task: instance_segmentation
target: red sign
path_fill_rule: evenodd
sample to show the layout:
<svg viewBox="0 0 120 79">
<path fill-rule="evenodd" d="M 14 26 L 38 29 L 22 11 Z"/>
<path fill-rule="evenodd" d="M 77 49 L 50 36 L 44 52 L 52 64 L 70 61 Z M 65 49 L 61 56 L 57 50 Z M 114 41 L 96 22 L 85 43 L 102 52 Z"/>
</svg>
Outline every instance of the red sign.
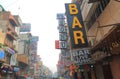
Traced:
<svg viewBox="0 0 120 79">
<path fill-rule="evenodd" d="M 55 40 L 55 47 L 56 49 L 60 49 L 60 44 L 59 40 Z"/>
</svg>

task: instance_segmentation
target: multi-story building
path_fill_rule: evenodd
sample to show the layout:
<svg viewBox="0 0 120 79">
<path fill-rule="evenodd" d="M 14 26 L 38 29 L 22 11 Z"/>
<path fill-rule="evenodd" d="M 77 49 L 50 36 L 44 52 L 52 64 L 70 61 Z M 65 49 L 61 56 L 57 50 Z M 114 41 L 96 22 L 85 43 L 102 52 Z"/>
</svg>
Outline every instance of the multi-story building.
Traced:
<svg viewBox="0 0 120 79">
<path fill-rule="evenodd" d="M 6 65 L 8 68 L 9 71 L 9 68 L 15 65 L 16 65 L 16 59 L 15 54 L 16 54 L 15 46 L 13 42 L 16 40 L 17 40 L 18 35 L 17 34 L 15 30 L 15 29 L 18 25 L 18 23 L 15 19 L 14 17 L 9 11 L 1 10 L 0 13 L 0 22 L 1 36 L 2 34 L 1 39 L 1 43 L 0 41 L 1 45 L 1 51 L 2 49 L 5 53 L 4 54 L 5 57 L 3 58 L 4 62 L 2 65 L 2 70 Z M 6 75 L 8 76 L 3 76 L 3 79 L 7 77 L 10 77 L 9 73 L 7 71 Z M 12 60 L 12 59 L 15 59 L 14 63 Z M 11 73 L 13 73 L 12 71 Z"/>
<path fill-rule="evenodd" d="M 67 69 L 67 65 L 68 67 L 71 63 L 71 57 L 69 44 L 68 35 L 68 27 L 67 29 L 65 14 L 58 13 L 60 14 L 57 14 L 58 23 L 59 37 L 59 44 L 58 48 L 59 46 L 58 50 L 59 48 L 61 52 L 60 52 L 57 68 L 59 78 L 60 77 L 64 77 L 68 78 L 69 76 L 68 77 L 69 69 Z"/>
<path fill-rule="evenodd" d="M 91 71 L 91 73 L 95 75 L 94 76 L 92 75 L 92 78 L 103 79 L 116 79 L 120 78 L 119 74 L 120 72 L 119 70 L 120 68 L 119 66 L 120 62 L 119 63 L 120 58 L 119 53 L 120 55 L 120 32 L 119 34 L 120 30 L 120 8 L 119 10 L 120 5 L 118 4 L 120 4 L 119 0 L 75 0 L 71 0 L 74 2 L 78 2 L 81 6 L 81 10 L 84 22 L 84 24 L 86 28 L 87 35 L 88 41 L 91 46 L 91 55 L 95 62 L 94 67 L 95 71 Z"/>
</svg>

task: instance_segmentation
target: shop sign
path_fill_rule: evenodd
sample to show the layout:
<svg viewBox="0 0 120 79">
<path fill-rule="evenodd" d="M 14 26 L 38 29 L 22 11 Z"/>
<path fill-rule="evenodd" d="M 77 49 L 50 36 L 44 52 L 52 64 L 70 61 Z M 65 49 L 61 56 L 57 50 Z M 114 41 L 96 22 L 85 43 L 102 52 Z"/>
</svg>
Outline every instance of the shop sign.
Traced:
<svg viewBox="0 0 120 79">
<path fill-rule="evenodd" d="M 57 19 L 65 19 L 65 14 L 61 13 L 58 13 L 57 15 Z"/>
<path fill-rule="evenodd" d="M 5 53 L 1 48 L 0 50 L 0 60 L 4 59 L 5 55 Z"/>
<path fill-rule="evenodd" d="M 65 21 L 63 19 L 59 19 L 58 22 L 59 26 L 64 26 L 65 25 Z"/>
<path fill-rule="evenodd" d="M 115 41 L 111 43 L 111 47 L 114 48 L 116 48 L 120 46 L 120 40 L 116 41 Z"/>
<path fill-rule="evenodd" d="M 55 48 L 58 49 L 63 49 L 67 48 L 67 44 L 66 41 L 62 41 L 56 40 L 55 43 Z"/>
<path fill-rule="evenodd" d="M 18 54 L 17 56 L 17 60 L 22 62 L 26 64 L 28 64 L 28 57 L 24 54 Z"/>
<path fill-rule="evenodd" d="M 67 31 L 65 26 L 59 26 L 58 28 L 60 33 L 66 33 Z"/>
<path fill-rule="evenodd" d="M 8 53 L 13 54 L 15 54 L 15 51 L 8 47 L 5 47 L 5 49 Z"/>
<path fill-rule="evenodd" d="M 90 53 L 89 49 L 82 49 L 80 50 L 76 50 L 72 51 L 72 53 L 73 59 L 76 64 L 81 64 L 79 65 L 84 64 L 89 64 L 93 63 L 93 61 L 90 55 Z"/>
<path fill-rule="evenodd" d="M 67 48 L 67 44 L 66 41 L 60 41 L 60 48 L 62 49 Z"/>
<path fill-rule="evenodd" d="M 55 40 L 55 47 L 56 49 L 60 49 L 60 44 L 59 40 Z"/>
<path fill-rule="evenodd" d="M 20 69 L 21 68 L 15 67 L 12 69 L 16 72 L 18 72 Z"/>
<path fill-rule="evenodd" d="M 37 36 L 32 36 L 31 42 L 35 42 L 39 41 L 39 37 Z"/>
<path fill-rule="evenodd" d="M 80 9 L 80 5 L 77 3 L 72 3 L 68 4 L 65 4 L 67 19 L 67 21 L 69 29 L 71 42 L 71 45 L 73 49 L 75 48 L 79 48 L 88 47 L 87 37 L 86 34 L 84 25 L 81 12 Z"/>
<path fill-rule="evenodd" d="M 67 34 L 65 33 L 60 33 L 59 36 L 60 41 L 64 41 L 67 40 Z"/>
<path fill-rule="evenodd" d="M 20 32 L 30 32 L 31 30 L 31 24 L 29 23 L 23 23 L 21 28 L 20 26 Z"/>
</svg>

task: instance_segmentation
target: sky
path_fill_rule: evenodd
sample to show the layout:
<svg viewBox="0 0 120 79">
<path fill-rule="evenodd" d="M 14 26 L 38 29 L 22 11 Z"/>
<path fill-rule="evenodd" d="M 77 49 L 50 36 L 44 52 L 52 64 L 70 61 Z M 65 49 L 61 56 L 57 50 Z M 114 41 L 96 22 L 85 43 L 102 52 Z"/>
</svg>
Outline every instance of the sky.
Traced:
<svg viewBox="0 0 120 79">
<path fill-rule="evenodd" d="M 6 9 L 4 10 L 10 11 L 14 15 L 19 15 L 23 23 L 31 23 L 31 32 L 33 36 L 39 36 L 38 49 L 38 56 L 39 54 L 42 60 L 44 65 L 48 67 L 49 67 L 50 70 L 52 70 L 52 72 L 56 72 L 57 70 L 56 65 L 59 58 L 60 49 L 55 49 L 55 40 L 58 40 L 59 38 L 59 33 L 57 29 L 58 25 L 58 20 L 56 18 L 56 14 L 59 13 L 65 13 L 65 3 L 69 3 L 72 1 L 70 0 L 0 0 L 0 4 Z"/>
</svg>

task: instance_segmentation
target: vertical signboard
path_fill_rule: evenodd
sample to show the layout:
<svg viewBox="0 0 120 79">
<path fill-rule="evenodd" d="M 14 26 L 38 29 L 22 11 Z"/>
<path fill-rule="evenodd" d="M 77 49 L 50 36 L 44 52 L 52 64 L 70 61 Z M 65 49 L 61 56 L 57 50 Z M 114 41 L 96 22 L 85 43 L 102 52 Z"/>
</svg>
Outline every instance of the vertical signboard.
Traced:
<svg viewBox="0 0 120 79">
<path fill-rule="evenodd" d="M 60 49 L 60 44 L 59 40 L 55 40 L 55 47 L 56 49 Z"/>
<path fill-rule="evenodd" d="M 55 48 L 58 49 L 63 49 L 67 48 L 67 44 L 66 41 L 63 41 L 55 40 Z"/>
<path fill-rule="evenodd" d="M 65 4 L 66 11 L 67 21 L 69 29 L 71 42 L 71 46 L 73 49 L 87 47 L 88 45 L 87 38 L 84 25 L 83 22 L 82 16 L 81 13 L 79 4 L 75 3 L 70 3 L 68 4 L 69 3 Z"/>
</svg>

